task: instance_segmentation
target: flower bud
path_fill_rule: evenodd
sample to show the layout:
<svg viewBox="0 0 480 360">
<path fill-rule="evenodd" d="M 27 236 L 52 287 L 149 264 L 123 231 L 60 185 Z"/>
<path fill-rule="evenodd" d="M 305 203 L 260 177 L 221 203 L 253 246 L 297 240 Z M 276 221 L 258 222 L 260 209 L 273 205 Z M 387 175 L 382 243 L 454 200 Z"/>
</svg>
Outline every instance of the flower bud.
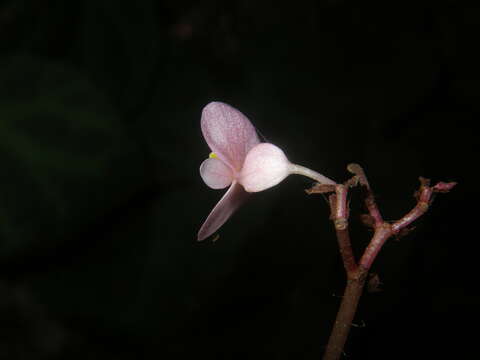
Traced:
<svg viewBox="0 0 480 360">
<path fill-rule="evenodd" d="M 286 178 L 290 173 L 291 165 L 284 153 L 281 149 L 274 145 L 269 143 L 262 143 L 255 146 L 248 152 L 240 174 L 239 180 L 240 184 L 244 187 L 247 192 L 257 192 L 265 190 L 276 185 Z"/>
</svg>

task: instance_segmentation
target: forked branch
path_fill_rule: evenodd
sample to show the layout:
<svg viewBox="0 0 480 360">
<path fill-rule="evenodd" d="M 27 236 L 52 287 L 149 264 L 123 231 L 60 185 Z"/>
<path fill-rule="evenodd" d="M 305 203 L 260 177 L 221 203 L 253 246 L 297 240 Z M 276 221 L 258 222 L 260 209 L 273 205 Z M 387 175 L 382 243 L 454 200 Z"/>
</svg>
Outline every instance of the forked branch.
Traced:
<svg viewBox="0 0 480 360">
<path fill-rule="evenodd" d="M 457 184 L 453 182 L 439 182 L 431 188 L 429 179 L 420 178 L 420 187 L 415 194 L 417 203 L 413 209 L 400 219 L 392 223 L 384 221 L 375 199 L 374 195 L 363 169 L 357 164 L 351 164 L 346 168 L 355 175 L 343 184 L 331 185 L 316 185 L 307 191 L 308 194 L 320 193 L 329 195 L 329 199 L 331 214 L 331 219 L 334 225 L 340 252 L 347 277 L 347 283 L 342 300 L 327 346 L 323 360 L 336 360 L 340 358 L 350 330 L 369 270 L 379 252 L 387 240 L 394 235 L 400 235 L 408 231 L 408 226 L 424 214 L 429 208 L 433 200 L 434 194 L 448 192 Z M 368 214 L 361 217 L 363 222 L 374 229 L 373 236 L 357 264 L 352 249 L 348 226 L 349 211 L 348 204 L 348 189 L 359 184 L 364 192 L 364 201 Z"/>
</svg>

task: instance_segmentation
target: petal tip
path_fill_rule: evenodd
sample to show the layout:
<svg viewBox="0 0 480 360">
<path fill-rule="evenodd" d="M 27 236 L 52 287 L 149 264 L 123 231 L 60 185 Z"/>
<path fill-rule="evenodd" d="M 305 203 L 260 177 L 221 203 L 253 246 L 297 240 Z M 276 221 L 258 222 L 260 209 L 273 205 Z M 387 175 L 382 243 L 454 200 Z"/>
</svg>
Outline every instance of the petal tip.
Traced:
<svg viewBox="0 0 480 360">
<path fill-rule="evenodd" d="M 210 102 L 206 105 L 204 107 L 202 111 L 202 114 L 204 114 L 208 113 L 212 111 L 217 111 L 225 107 L 232 107 L 227 104 L 219 101 L 214 101 Z"/>
<path fill-rule="evenodd" d="M 220 227 L 226 222 L 237 209 L 248 197 L 248 193 L 244 191 L 243 187 L 239 183 L 233 182 L 229 189 L 215 206 L 208 216 L 204 223 L 202 225 L 197 236 L 198 241 L 202 241 L 217 232 Z"/>
<path fill-rule="evenodd" d="M 212 235 L 214 231 L 213 232 L 211 231 L 212 229 L 205 225 L 208 222 L 204 223 L 200 229 L 197 234 L 197 242 L 201 242 L 203 241 Z"/>
</svg>

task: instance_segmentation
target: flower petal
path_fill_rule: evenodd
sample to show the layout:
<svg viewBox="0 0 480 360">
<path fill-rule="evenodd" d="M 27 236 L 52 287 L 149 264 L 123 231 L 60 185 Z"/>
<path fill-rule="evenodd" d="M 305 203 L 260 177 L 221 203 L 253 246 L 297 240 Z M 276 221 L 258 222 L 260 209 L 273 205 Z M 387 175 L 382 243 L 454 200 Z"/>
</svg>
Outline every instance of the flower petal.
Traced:
<svg viewBox="0 0 480 360">
<path fill-rule="evenodd" d="M 217 189 L 221 189 L 225 188 L 231 184 L 233 180 L 233 176 L 232 171 L 225 163 L 220 160 L 216 158 L 209 158 L 202 162 L 200 166 L 200 174 L 203 180 L 210 188 Z"/>
<path fill-rule="evenodd" d="M 201 126 L 204 138 L 212 151 L 222 160 L 234 170 L 238 172 L 241 170 L 245 157 L 251 148 L 260 143 L 260 141 L 254 127 L 245 115 L 236 109 L 222 102 L 211 102 L 202 110 Z"/>
<path fill-rule="evenodd" d="M 281 149 L 274 145 L 269 143 L 261 143 L 252 148 L 246 157 L 239 179 L 239 181 L 244 187 L 247 192 L 258 192 L 269 188 L 278 184 L 290 174 L 291 165 L 284 153 Z"/>
<path fill-rule="evenodd" d="M 229 189 L 213 209 L 203 224 L 198 233 L 197 241 L 201 241 L 211 235 L 221 227 L 247 198 L 249 195 L 237 182 L 233 182 Z"/>
</svg>

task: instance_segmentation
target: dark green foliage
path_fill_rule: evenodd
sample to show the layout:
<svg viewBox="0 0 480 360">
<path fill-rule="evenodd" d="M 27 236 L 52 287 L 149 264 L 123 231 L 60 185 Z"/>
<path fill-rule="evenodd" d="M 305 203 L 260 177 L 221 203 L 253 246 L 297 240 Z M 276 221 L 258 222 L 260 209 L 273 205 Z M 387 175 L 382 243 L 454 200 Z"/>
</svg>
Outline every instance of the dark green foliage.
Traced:
<svg viewBox="0 0 480 360">
<path fill-rule="evenodd" d="M 142 175 L 145 171 L 137 145 L 130 138 L 117 113 L 109 104 L 102 92 L 84 75 L 65 65 L 30 55 L 17 55 L 3 58 L 0 65 L 0 143 L 2 197 L 0 203 L 2 222 L 0 229 L 2 236 L 0 258 L 7 259 L 21 254 L 55 246 L 71 237 L 119 204 L 124 202 L 146 182 Z"/>
</svg>

